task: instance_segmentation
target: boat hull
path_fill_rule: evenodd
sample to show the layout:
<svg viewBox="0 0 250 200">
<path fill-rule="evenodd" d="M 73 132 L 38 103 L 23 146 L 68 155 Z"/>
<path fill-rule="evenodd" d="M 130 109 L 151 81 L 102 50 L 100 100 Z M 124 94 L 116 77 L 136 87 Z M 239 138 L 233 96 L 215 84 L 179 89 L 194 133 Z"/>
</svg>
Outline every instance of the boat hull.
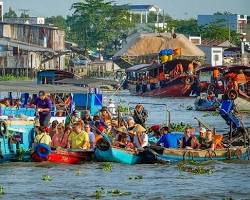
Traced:
<svg viewBox="0 0 250 200">
<path fill-rule="evenodd" d="M 34 122 L 32 121 L 23 120 L 19 119 L 14 119 L 10 120 L 0 120 L 1 125 L 1 129 L 5 129 L 7 130 L 2 132 L 6 132 L 4 135 L 0 135 L 0 162 L 11 161 L 25 161 L 30 159 L 30 153 L 29 151 L 32 145 L 32 140 L 34 132 Z M 9 135 L 7 136 L 7 131 Z"/>
<path fill-rule="evenodd" d="M 95 157 L 97 161 L 108 162 L 114 162 L 131 165 L 136 164 L 141 162 L 141 158 L 138 154 L 128 151 L 121 149 L 116 148 L 114 147 L 110 147 L 108 150 L 104 151 L 98 148 L 96 148 L 95 153 Z"/>
<path fill-rule="evenodd" d="M 32 154 L 32 160 L 38 162 L 47 161 L 55 163 L 74 164 L 79 164 L 84 162 L 89 161 L 92 159 L 94 152 L 92 151 L 74 150 L 75 151 L 65 150 L 54 150 L 56 151 L 51 151 L 47 158 L 42 158 L 40 157 L 35 153 Z"/>
<path fill-rule="evenodd" d="M 234 100 L 234 102 L 238 110 L 242 112 L 250 112 L 250 99 L 246 99 L 239 96 L 239 97 Z"/>
<path fill-rule="evenodd" d="M 164 86 L 151 90 L 147 90 L 147 91 L 142 93 L 140 90 L 140 92 L 136 92 L 136 86 L 132 84 L 129 84 L 129 89 L 131 93 L 131 94 L 143 96 L 154 97 L 177 97 L 190 96 L 190 95 L 192 91 L 192 86 L 193 82 L 196 77 L 191 75 L 183 75 L 178 77 L 166 83 L 165 84 Z M 186 80 L 191 80 L 191 82 L 189 82 Z"/>
<path fill-rule="evenodd" d="M 159 157 L 162 160 L 175 162 L 176 161 L 181 161 L 185 160 L 190 161 L 197 161 L 216 160 L 220 161 L 227 160 L 248 160 L 249 158 L 249 148 L 247 147 L 234 147 L 236 148 L 222 149 L 213 151 L 203 150 L 196 150 L 176 149 L 169 149 L 165 148 L 163 152 Z"/>
<path fill-rule="evenodd" d="M 220 104 L 218 103 L 220 102 L 214 101 L 209 101 L 205 99 L 201 99 L 200 98 L 196 99 L 194 104 L 195 106 L 195 110 L 200 111 L 216 111 L 216 109 L 218 109 Z"/>
</svg>

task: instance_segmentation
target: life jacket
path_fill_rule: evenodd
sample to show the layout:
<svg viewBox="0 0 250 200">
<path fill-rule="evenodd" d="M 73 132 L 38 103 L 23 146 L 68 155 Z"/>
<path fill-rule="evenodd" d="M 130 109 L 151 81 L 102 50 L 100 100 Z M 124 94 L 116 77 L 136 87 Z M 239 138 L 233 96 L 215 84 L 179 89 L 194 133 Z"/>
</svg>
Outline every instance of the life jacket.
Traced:
<svg viewBox="0 0 250 200">
<path fill-rule="evenodd" d="M 219 70 L 218 69 L 214 69 L 213 72 L 213 77 L 215 78 L 219 78 L 220 74 Z"/>
<path fill-rule="evenodd" d="M 191 147 L 192 145 L 192 141 L 193 137 L 192 136 L 188 138 L 188 139 L 187 141 L 185 137 L 182 138 L 182 142 L 183 148 L 188 147 L 186 146 Z"/>
<path fill-rule="evenodd" d="M 165 73 L 163 72 L 162 71 L 159 75 L 159 80 L 161 81 L 165 80 Z"/>
<path fill-rule="evenodd" d="M 244 84 L 248 81 L 246 81 L 246 77 L 244 73 L 241 73 L 237 75 L 237 80 L 238 84 Z"/>
</svg>

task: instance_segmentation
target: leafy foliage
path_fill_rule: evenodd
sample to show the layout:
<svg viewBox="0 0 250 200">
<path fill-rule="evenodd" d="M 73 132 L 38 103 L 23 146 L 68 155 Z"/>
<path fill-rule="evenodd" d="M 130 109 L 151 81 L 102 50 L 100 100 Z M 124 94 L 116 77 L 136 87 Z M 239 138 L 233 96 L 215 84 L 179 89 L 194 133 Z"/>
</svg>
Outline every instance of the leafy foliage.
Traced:
<svg viewBox="0 0 250 200">
<path fill-rule="evenodd" d="M 187 172 L 191 173 L 195 175 L 208 174 L 212 174 L 213 172 L 214 171 L 210 168 L 207 168 L 203 166 L 200 166 L 200 163 L 195 161 L 182 161 L 178 163 L 177 166 L 180 171 Z"/>
<path fill-rule="evenodd" d="M 16 18 L 17 16 L 16 12 L 10 7 L 9 8 L 8 12 L 4 13 L 3 17 L 6 18 Z"/>
<path fill-rule="evenodd" d="M 68 18 L 68 22 L 70 27 L 70 34 L 72 34 L 72 39 L 76 42 L 82 47 L 86 49 L 104 49 L 114 41 L 118 38 L 122 36 L 129 28 L 133 26 L 129 19 L 129 13 L 126 6 L 113 6 L 111 2 L 107 2 L 104 0 L 83 0 L 72 5 L 72 9 L 74 12 L 72 16 Z"/>
</svg>

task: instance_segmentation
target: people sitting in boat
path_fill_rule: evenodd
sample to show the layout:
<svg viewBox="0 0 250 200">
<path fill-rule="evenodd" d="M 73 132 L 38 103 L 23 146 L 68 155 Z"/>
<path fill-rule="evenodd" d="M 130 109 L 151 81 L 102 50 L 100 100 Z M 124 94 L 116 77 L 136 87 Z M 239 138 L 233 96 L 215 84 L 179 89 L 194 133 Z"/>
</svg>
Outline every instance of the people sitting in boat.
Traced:
<svg viewBox="0 0 250 200">
<path fill-rule="evenodd" d="M 89 137 L 90 149 L 90 150 L 94 150 L 95 146 L 95 134 L 91 131 L 91 127 L 89 123 L 85 123 L 84 125 L 84 129 L 86 133 L 87 132 Z"/>
<path fill-rule="evenodd" d="M 0 103 L 0 106 L 3 107 L 10 107 L 11 105 L 10 104 L 10 100 L 8 98 L 4 98 Z"/>
<path fill-rule="evenodd" d="M 112 117 L 112 116 L 107 107 L 102 107 L 102 109 L 100 111 L 100 120 L 103 121 L 106 125 L 110 126 L 111 125 Z"/>
<path fill-rule="evenodd" d="M 200 145 L 206 140 L 206 132 L 207 132 L 206 128 L 202 127 L 201 127 L 199 131 L 199 136 L 197 138 Z"/>
<path fill-rule="evenodd" d="M 237 81 L 238 87 L 240 90 L 244 92 L 245 90 L 245 85 L 247 82 L 246 77 L 243 71 L 241 69 L 238 75 L 237 73 Z"/>
<path fill-rule="evenodd" d="M 122 126 L 124 127 L 120 127 L 116 129 L 116 133 L 115 142 L 114 140 L 113 145 L 118 147 L 121 148 L 128 148 L 133 149 L 134 147 L 132 142 L 131 144 L 130 138 L 127 131 L 126 127 Z"/>
<path fill-rule="evenodd" d="M 60 123 L 56 120 L 54 120 L 51 125 L 49 132 L 50 137 L 53 138 L 54 134 L 55 135 L 57 131 L 57 125 Z"/>
<path fill-rule="evenodd" d="M 158 146 L 161 146 L 165 148 L 178 148 L 179 144 L 179 140 L 180 140 L 182 136 L 177 134 L 172 134 L 174 133 L 169 132 L 169 128 L 166 126 L 165 126 L 161 128 L 160 133 L 161 131 L 161 136 L 157 143 Z"/>
<path fill-rule="evenodd" d="M 52 103 L 50 99 L 43 90 L 39 92 L 39 97 L 36 99 L 34 103 L 37 109 L 39 115 L 39 119 L 41 126 L 48 126 L 49 122 L 51 117 Z"/>
<path fill-rule="evenodd" d="M 59 147 L 66 148 L 68 143 L 68 139 L 69 135 L 68 134 L 68 130 L 66 133 L 65 128 L 63 123 L 59 123 L 56 128 L 56 132 L 52 138 L 52 141 L 51 146 L 57 148 Z"/>
<path fill-rule="evenodd" d="M 188 64 L 188 68 L 187 72 L 188 74 L 193 75 L 194 73 L 194 61 L 192 61 L 192 62 Z"/>
<path fill-rule="evenodd" d="M 139 124 L 143 126 L 144 127 L 145 127 L 145 123 L 148 117 L 148 112 L 145 110 L 143 105 L 139 104 L 137 105 L 136 106 L 134 110 L 134 113 L 133 117 L 136 124 Z"/>
<path fill-rule="evenodd" d="M 128 117 L 127 122 L 127 124 L 128 128 L 127 126 L 128 131 L 129 131 L 133 130 L 135 126 L 135 122 L 133 117 Z"/>
<path fill-rule="evenodd" d="M 174 78 L 179 75 L 182 74 L 183 74 L 183 66 L 181 62 L 179 62 L 175 65 L 177 66 L 173 69 L 175 70 L 172 70 L 171 75 L 172 78 Z"/>
<path fill-rule="evenodd" d="M 218 68 L 219 67 L 215 67 L 213 71 L 213 76 L 212 76 L 214 84 L 215 83 L 217 83 L 220 77 L 220 72 Z"/>
<path fill-rule="evenodd" d="M 74 110 L 71 116 L 71 122 L 74 123 L 75 123 L 81 120 L 81 113 L 79 111 L 75 110 Z"/>
<path fill-rule="evenodd" d="M 146 129 L 142 126 L 139 124 L 137 124 L 133 130 L 134 135 L 133 139 L 133 143 L 136 149 L 137 148 L 138 150 L 142 150 L 149 145 L 148 140 L 148 136 L 146 132 Z"/>
<path fill-rule="evenodd" d="M 91 123 L 92 121 L 91 114 L 90 116 L 90 112 L 91 111 L 87 110 L 85 111 L 84 111 L 82 119 L 84 122 L 85 123 Z"/>
<path fill-rule="evenodd" d="M 190 128 L 186 128 L 184 132 L 184 135 L 180 141 L 180 148 L 190 149 L 194 149 L 198 148 L 199 144 L 197 139 L 194 135 L 193 132 L 194 132 L 193 128 L 189 127 Z"/>
<path fill-rule="evenodd" d="M 36 130 L 37 131 L 36 136 L 34 141 L 35 143 L 35 145 L 40 144 L 45 144 L 50 146 L 51 144 L 51 137 L 50 137 L 48 132 L 46 132 L 46 127 L 43 126 L 39 126 Z"/>
<path fill-rule="evenodd" d="M 212 91 L 208 91 L 207 100 L 210 101 L 215 101 L 216 100 L 215 95 Z"/>
<path fill-rule="evenodd" d="M 205 150 L 205 149 L 214 150 L 215 148 L 215 146 L 213 138 L 213 132 L 209 130 L 207 130 L 205 134 L 205 138 L 203 138 L 201 139 L 201 143 L 199 144 L 199 148 Z"/>
<path fill-rule="evenodd" d="M 88 133 L 82 130 L 82 124 L 78 122 L 77 122 L 73 124 L 73 129 L 69 136 L 68 141 L 68 148 L 75 149 L 80 149 L 89 150 L 90 146 Z"/>
</svg>

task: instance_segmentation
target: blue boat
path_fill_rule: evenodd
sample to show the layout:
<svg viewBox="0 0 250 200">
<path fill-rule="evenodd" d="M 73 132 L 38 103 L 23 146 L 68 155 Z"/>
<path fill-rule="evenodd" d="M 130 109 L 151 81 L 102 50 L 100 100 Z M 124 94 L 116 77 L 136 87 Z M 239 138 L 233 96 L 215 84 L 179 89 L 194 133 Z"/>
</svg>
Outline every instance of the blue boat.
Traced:
<svg viewBox="0 0 250 200">
<path fill-rule="evenodd" d="M 198 98 L 195 100 L 194 106 L 195 104 L 195 110 L 200 111 L 215 111 L 219 108 L 220 104 L 221 103 L 216 100 L 212 100 L 212 101 L 206 99 Z"/>
<path fill-rule="evenodd" d="M 142 159 L 140 158 L 142 157 L 137 154 L 133 152 L 118 148 L 114 147 L 111 147 L 106 150 L 102 150 L 98 148 L 96 148 L 95 153 L 95 157 L 97 161 L 108 162 L 114 162 L 131 165 L 141 163 Z"/>
<path fill-rule="evenodd" d="M 21 99 L 21 103 L 19 108 L 0 106 L 0 162 L 16 159 L 21 161 L 20 157 L 26 157 L 26 153 L 30 159 L 30 154 L 29 150 L 32 148 L 32 144 L 34 139 L 34 131 L 35 117 L 36 109 L 32 108 L 24 108 L 27 104 L 28 99 L 33 95 L 37 94 L 41 90 L 57 95 L 62 94 L 71 94 L 73 100 L 70 109 L 86 110 L 88 109 L 92 115 L 96 114 L 101 109 L 102 105 L 102 95 L 90 92 L 88 88 L 77 87 L 70 85 L 40 85 L 33 82 L 27 81 L 16 82 L 8 81 L 2 81 L 0 84 L 0 88 L 2 88 L 6 91 L 3 98 L 6 98 L 6 93 L 10 96 L 8 99 L 15 96 L 16 99 Z M 52 115 L 51 121 L 55 120 L 66 123 L 66 118 L 68 113 L 63 113 L 66 115 L 60 116 L 56 116 Z M 5 92 L 1 91 L 0 94 L 0 100 L 1 98 L 1 94 Z M 56 113 L 56 109 L 52 112 Z"/>
<path fill-rule="evenodd" d="M 16 161 L 22 161 L 26 160 L 30 158 L 30 152 L 29 152 L 32 147 L 32 144 L 34 136 L 34 122 L 32 121 L 23 120 L 19 119 L 17 120 L 13 119 L 10 119 L 6 120 L 1 120 L 0 123 L 1 132 L 0 133 L 0 162 L 13 160 Z"/>
<path fill-rule="evenodd" d="M 215 160 L 219 161 L 228 160 L 249 160 L 249 154 L 250 152 L 249 147 L 233 147 L 229 148 L 221 149 L 213 151 L 207 150 L 197 150 L 177 149 L 166 149 L 168 148 L 163 149 L 162 153 L 158 153 L 158 159 L 162 161 L 162 160 L 171 162 L 184 161 L 182 160 L 193 161 L 200 161 Z"/>
</svg>

